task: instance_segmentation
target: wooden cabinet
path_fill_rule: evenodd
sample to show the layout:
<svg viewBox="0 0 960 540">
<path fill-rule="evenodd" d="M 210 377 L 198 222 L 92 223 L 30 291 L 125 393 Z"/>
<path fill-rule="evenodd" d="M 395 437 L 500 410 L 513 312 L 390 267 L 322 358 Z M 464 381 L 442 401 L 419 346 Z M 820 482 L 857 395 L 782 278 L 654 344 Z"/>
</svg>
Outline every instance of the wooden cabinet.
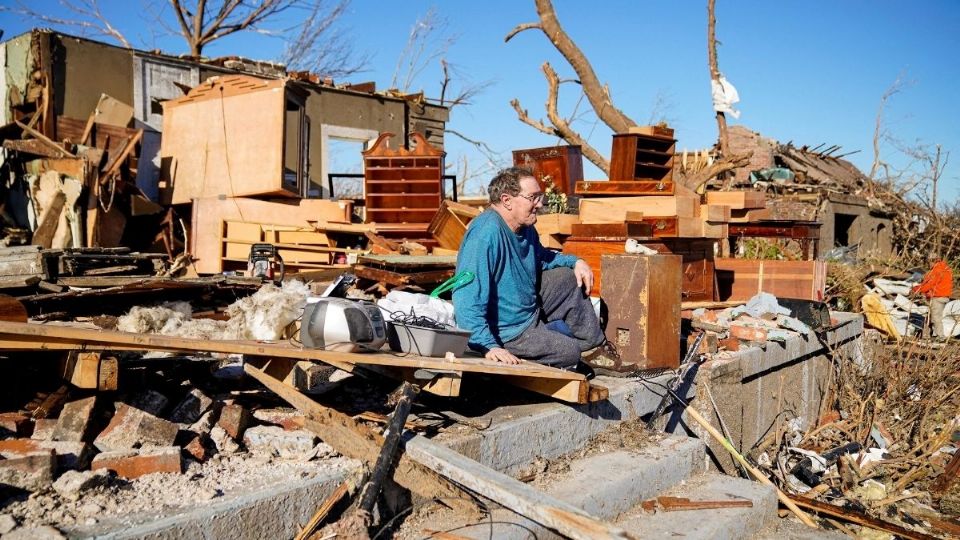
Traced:
<svg viewBox="0 0 960 540">
<path fill-rule="evenodd" d="M 583 168 L 581 147 L 577 145 L 558 146 L 517 150 L 513 151 L 513 166 L 531 168 L 542 189 L 546 188 L 546 179 L 551 179 L 555 187 L 561 192 L 570 195 L 577 182 L 583 179 Z"/>
<path fill-rule="evenodd" d="M 411 237 L 424 236 L 428 238 L 427 229 L 442 202 L 441 188 L 444 152 L 432 146 L 418 133 L 412 133 L 416 148 L 409 150 L 402 148 L 391 149 L 387 144 L 393 133 L 383 133 L 369 150 L 364 151 L 364 193 L 366 212 L 365 222 L 378 224 L 378 230 L 389 231 L 391 227 Z"/>
<path fill-rule="evenodd" d="M 581 195 L 672 195 L 674 191 L 673 171 L 676 140 L 669 136 L 636 133 L 614 134 L 609 174 L 609 181 L 578 182 L 576 192 Z"/>
<path fill-rule="evenodd" d="M 605 329 L 607 340 L 614 344 L 624 362 L 634 363 L 641 369 L 665 368 L 676 369 L 680 362 L 681 257 L 676 255 L 621 255 L 602 255 L 601 266 L 606 277 L 600 290 L 607 307 L 607 321 Z"/>
</svg>

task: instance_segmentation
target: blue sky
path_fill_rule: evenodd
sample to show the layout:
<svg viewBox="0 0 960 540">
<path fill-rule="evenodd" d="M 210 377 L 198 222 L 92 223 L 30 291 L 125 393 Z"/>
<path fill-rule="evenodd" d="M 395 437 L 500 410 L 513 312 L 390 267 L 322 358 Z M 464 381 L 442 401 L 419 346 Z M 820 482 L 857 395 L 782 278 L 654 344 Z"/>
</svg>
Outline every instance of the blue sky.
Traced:
<svg viewBox="0 0 960 540">
<path fill-rule="evenodd" d="M 717 0 L 717 31 L 720 69 L 740 92 L 742 117 L 729 123 L 745 125 L 769 137 L 798 144 L 842 145 L 841 153 L 861 150 L 847 158 L 867 172 L 872 160 L 872 135 L 880 97 L 901 73 L 908 84 L 888 102 L 884 120 L 889 132 L 904 144 L 939 144 L 952 154 L 941 183 L 941 197 L 956 200 L 960 192 L 960 104 L 956 99 L 960 78 L 960 1 L 932 0 L 909 4 L 892 0 L 862 0 L 787 2 Z M 492 146 L 507 163 L 511 149 L 552 145 L 557 141 L 519 122 L 508 102 L 516 97 L 534 118 L 545 118 L 546 84 L 539 66 L 548 60 L 563 78 L 575 74 L 539 31 L 526 31 L 505 44 L 502 37 L 517 24 L 536 20 L 534 1 L 508 0 L 430 2 L 411 0 L 402 3 L 354 0 L 341 24 L 358 51 L 371 55 L 370 70 L 352 79 L 376 81 L 380 89 L 389 85 L 412 24 L 433 6 L 447 22 L 446 33 L 458 38 L 445 57 L 473 82 L 493 81 L 469 107 L 454 109 L 450 127 Z M 560 22 L 592 62 L 600 80 L 608 84 L 617 106 L 640 124 L 665 117 L 675 129 L 679 148 L 697 149 L 709 147 L 716 138 L 716 124 L 710 102 L 706 50 L 706 1 L 580 1 L 554 0 Z M 105 11 L 137 46 L 158 47 L 173 53 L 185 52 L 183 42 L 171 37 L 151 38 L 138 11 L 118 1 L 104 1 Z M 233 54 L 265 59 L 279 57 L 282 41 L 249 34 L 231 37 L 207 47 L 210 56 Z M 575 125 L 603 155 L 609 153 L 611 133 L 590 114 Z M 466 155 L 473 171 L 485 160 L 469 146 L 448 135 L 448 164 Z M 436 63 L 426 68 L 411 90 L 424 89 L 429 96 L 438 94 L 440 70 Z M 0 13 L 0 26 L 9 38 L 33 25 L 7 13 Z M 575 85 L 561 87 L 561 112 L 570 113 L 580 96 Z M 896 166 L 908 163 L 891 144 L 883 144 L 882 157 Z M 52 15 L 64 15 L 56 0 L 37 0 L 32 4 Z M 588 165 L 586 178 L 602 178 L 600 171 Z"/>
</svg>

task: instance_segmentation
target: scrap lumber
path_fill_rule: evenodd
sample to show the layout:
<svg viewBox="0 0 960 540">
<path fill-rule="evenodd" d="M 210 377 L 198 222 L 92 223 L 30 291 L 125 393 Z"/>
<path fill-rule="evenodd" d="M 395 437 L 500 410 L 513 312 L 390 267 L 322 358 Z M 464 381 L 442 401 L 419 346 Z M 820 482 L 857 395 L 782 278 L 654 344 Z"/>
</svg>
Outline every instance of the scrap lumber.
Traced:
<svg viewBox="0 0 960 540">
<path fill-rule="evenodd" d="M 655 499 L 656 506 L 663 511 L 676 511 L 697 510 L 731 508 L 753 507 L 753 502 L 748 499 L 708 500 L 693 501 L 688 498 L 683 497 L 661 496 Z"/>
<path fill-rule="evenodd" d="M 696 217 L 699 203 L 695 197 L 682 195 L 662 196 L 616 197 L 597 199 L 581 199 L 579 208 L 580 222 L 585 223 L 598 223 L 621 222 L 626 220 L 627 212 L 639 212 L 647 216 L 658 216 L 663 217 L 672 216 L 688 218 Z"/>
<path fill-rule="evenodd" d="M 295 389 L 268 375 L 250 363 L 245 363 L 243 371 L 306 415 L 305 426 L 342 455 L 364 462 L 368 467 L 372 467 L 378 458 L 385 439 L 369 427 L 340 412 L 317 403 Z M 476 508 L 458 487 L 444 479 L 437 476 L 411 459 L 404 453 L 400 457 L 395 469 L 393 478 L 397 483 L 424 498 L 445 497 L 453 507 L 475 513 Z"/>
<path fill-rule="evenodd" d="M 350 478 L 343 483 L 321 503 L 317 510 L 308 522 L 294 538 L 294 540 L 307 540 L 317 528 L 319 528 L 330 513 L 345 497 L 352 497 L 358 487 L 366 478 Z"/>
<path fill-rule="evenodd" d="M 68 157 L 75 158 L 76 156 L 72 153 L 68 151 L 62 146 L 31 127 L 15 120 L 16 125 L 21 128 L 24 132 L 29 134 L 46 145 L 52 150 L 58 152 L 63 157 Z"/>
<path fill-rule="evenodd" d="M 890 533 L 909 540 L 933 540 L 935 537 L 902 527 L 896 524 L 877 519 L 858 511 L 843 508 L 827 503 L 793 495 L 788 495 L 789 499 L 798 506 L 821 514 L 853 523 L 869 528 Z"/>
<path fill-rule="evenodd" d="M 23 139 L 21 140 L 7 140 L 2 143 L 3 148 L 26 154 L 37 156 L 44 158 L 62 158 L 65 153 L 61 150 L 54 150 L 46 143 L 37 139 Z"/>
<path fill-rule="evenodd" d="M 574 506 L 545 494 L 522 482 L 485 466 L 423 436 L 415 436 L 405 442 L 405 455 L 416 462 L 475 493 L 491 500 L 566 537 L 574 539 L 628 539 L 633 538 L 630 534 L 614 525 L 600 521 Z"/>
<path fill-rule="evenodd" d="M 125 350 L 187 352 L 213 352 L 296 359 L 322 362 L 352 373 L 356 364 L 445 371 L 453 368 L 458 371 L 503 376 L 508 383 L 519 377 L 523 383 L 525 378 L 557 380 L 543 382 L 547 389 L 530 382 L 530 389 L 567 402 L 586 403 L 590 394 L 589 385 L 584 375 L 553 368 L 532 362 L 510 365 L 482 358 L 464 357 L 452 360 L 411 355 L 402 356 L 386 353 L 349 353 L 297 347 L 287 342 L 267 342 L 252 340 L 207 340 L 150 334 L 142 334 L 82 328 L 72 326 L 9 322 L 0 322 L 0 350 L 75 350 L 81 348 L 85 350 Z M 564 391 L 558 392 L 557 385 Z"/>
<path fill-rule="evenodd" d="M 50 248 L 66 202 L 66 194 L 62 191 L 58 190 L 46 207 L 40 217 L 39 224 L 33 234 L 31 243 L 46 249 Z"/>
<path fill-rule="evenodd" d="M 755 209 L 760 209 L 765 207 L 766 201 L 766 195 L 763 191 L 708 191 L 706 194 L 706 205 L 720 205 L 729 206 L 732 210 Z"/>
<path fill-rule="evenodd" d="M 469 223 L 481 213 L 480 209 L 444 199 L 428 227 L 428 231 L 441 247 L 447 249 L 458 250 Z"/>
</svg>

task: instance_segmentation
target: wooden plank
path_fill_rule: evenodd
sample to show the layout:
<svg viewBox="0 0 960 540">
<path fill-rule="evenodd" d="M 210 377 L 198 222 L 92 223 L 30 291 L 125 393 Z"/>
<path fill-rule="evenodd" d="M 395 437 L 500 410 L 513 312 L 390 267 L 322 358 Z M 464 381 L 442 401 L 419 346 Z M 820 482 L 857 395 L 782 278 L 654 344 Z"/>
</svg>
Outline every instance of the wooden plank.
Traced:
<svg viewBox="0 0 960 540">
<path fill-rule="evenodd" d="M 710 222 L 729 222 L 731 218 L 731 214 L 732 210 L 730 206 L 722 205 L 709 204 L 707 205 L 701 206 L 701 217 Z"/>
<path fill-rule="evenodd" d="M 275 231 L 276 243 L 285 244 L 309 245 L 324 246 L 329 246 L 329 240 L 326 234 L 311 230 L 279 230 Z"/>
<path fill-rule="evenodd" d="M 462 377 L 462 372 L 456 371 L 424 370 L 419 370 L 411 368 L 401 368 L 366 365 L 364 369 L 390 378 L 418 385 L 422 391 L 443 397 L 458 397 L 460 393 Z M 424 376 L 433 376 L 429 379 L 423 379 Z"/>
<path fill-rule="evenodd" d="M 581 381 L 587 381 L 583 375 L 553 368 L 532 362 L 524 362 L 518 365 L 509 365 L 483 358 L 469 357 L 457 358 L 453 361 L 442 358 L 421 357 L 414 355 L 399 356 L 387 353 L 348 353 L 298 347 L 284 341 L 271 342 L 250 340 L 208 340 L 149 334 L 142 334 L 103 330 L 96 330 L 65 325 L 22 323 L 0 321 L 0 333 L 7 344 L 44 343 L 51 349 L 62 349 L 64 345 L 100 344 L 110 346 L 128 346 L 141 350 L 151 350 L 193 352 L 218 352 L 319 361 L 350 372 L 353 364 L 364 364 L 484 373 L 499 375 L 513 375 Z"/>
<path fill-rule="evenodd" d="M 764 208 L 766 203 L 766 194 L 762 192 L 752 191 L 708 191 L 706 194 L 706 201 L 707 205 L 721 205 L 728 206 L 732 209 L 740 210 L 745 209 L 757 209 Z"/>
<path fill-rule="evenodd" d="M 522 482 L 483 465 L 422 436 L 415 436 L 405 443 L 406 455 L 429 469 L 479 495 L 493 501 L 566 537 L 578 540 L 611 539 L 628 539 L 633 537 L 628 533 L 611 524 L 600 521 L 574 506 L 541 492 Z"/>
<path fill-rule="evenodd" d="M 53 149 L 46 143 L 37 139 L 25 139 L 23 140 L 7 140 L 3 142 L 3 148 L 26 154 L 48 158 L 60 158 L 64 156 L 64 151 Z"/>
<path fill-rule="evenodd" d="M 99 386 L 100 352 L 81 352 L 71 351 L 68 356 L 64 372 L 64 379 L 69 382 L 77 388 L 92 389 L 97 389 Z"/>
<path fill-rule="evenodd" d="M 754 506 L 752 501 L 748 499 L 714 500 L 707 500 L 693 501 L 688 498 L 683 497 L 661 496 L 656 499 L 657 504 L 663 511 L 674 511 L 697 510 L 729 508 L 751 508 Z"/>
<path fill-rule="evenodd" d="M 639 179 L 627 181 L 576 181 L 575 194 L 585 196 L 624 196 L 635 195 L 658 196 L 669 196 L 674 194 L 674 182 L 663 182 L 653 179 Z"/>
<path fill-rule="evenodd" d="M 24 132 L 29 134 L 44 144 L 53 151 L 59 153 L 61 157 L 65 157 L 76 158 L 76 155 L 73 154 L 65 149 L 54 141 L 44 135 L 40 132 L 20 122 L 15 120 L 15 124 L 23 130 Z"/>
<path fill-rule="evenodd" d="M 589 399 L 590 384 L 586 380 L 582 381 L 555 379 L 535 379 L 524 377 L 517 377 L 509 376 L 502 379 L 512 385 L 544 395 L 552 397 L 558 400 L 573 403 L 587 403 Z"/>
<path fill-rule="evenodd" d="M 787 495 L 798 507 L 809 510 L 828 516 L 858 524 L 875 530 L 888 532 L 909 540 L 934 540 L 935 537 L 911 530 L 892 523 L 877 519 L 863 513 L 838 507 L 831 504 L 793 495 Z"/>
<path fill-rule="evenodd" d="M 456 269 L 430 270 L 432 271 L 403 273 L 361 265 L 354 265 L 354 272 L 357 277 L 367 279 L 385 284 L 399 287 L 410 285 L 427 285 L 441 283 L 454 275 Z"/>
<path fill-rule="evenodd" d="M 384 438 L 373 430 L 350 417 L 333 409 L 322 406 L 295 389 L 268 375 L 250 363 L 244 363 L 244 371 L 273 392 L 306 415 L 305 427 L 313 432 L 342 455 L 364 462 L 368 467 L 372 467 L 376 461 Z M 454 508 L 469 510 L 474 509 L 472 502 L 467 502 L 465 495 L 459 488 L 411 460 L 407 455 L 401 455 L 394 471 L 394 479 L 398 484 L 427 499 L 435 497 L 454 497 L 459 499 L 449 501 Z"/>
<path fill-rule="evenodd" d="M 585 223 L 597 223 L 620 222 L 625 221 L 627 211 L 641 212 L 646 216 L 672 216 L 692 218 L 696 216 L 698 201 L 693 197 L 682 195 L 673 196 L 619 197 L 588 199 L 581 199 L 579 208 L 580 222 Z"/>
<path fill-rule="evenodd" d="M 51 247 L 54 235 L 56 232 L 66 201 L 66 194 L 62 191 L 58 190 L 50 201 L 40 217 L 39 224 L 33 234 L 31 243 L 47 249 Z"/>
</svg>

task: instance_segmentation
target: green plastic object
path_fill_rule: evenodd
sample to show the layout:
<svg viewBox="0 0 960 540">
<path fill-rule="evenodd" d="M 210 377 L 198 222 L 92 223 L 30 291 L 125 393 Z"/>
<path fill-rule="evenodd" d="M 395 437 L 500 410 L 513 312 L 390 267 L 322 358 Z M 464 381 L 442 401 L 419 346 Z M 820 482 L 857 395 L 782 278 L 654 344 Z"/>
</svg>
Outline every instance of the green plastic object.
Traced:
<svg viewBox="0 0 960 540">
<path fill-rule="evenodd" d="M 430 297 L 434 298 L 438 298 L 440 294 L 447 291 L 451 291 L 459 287 L 467 284 L 471 282 L 475 279 L 475 274 L 470 271 L 465 271 L 456 274 L 441 284 L 430 293 Z"/>
</svg>

